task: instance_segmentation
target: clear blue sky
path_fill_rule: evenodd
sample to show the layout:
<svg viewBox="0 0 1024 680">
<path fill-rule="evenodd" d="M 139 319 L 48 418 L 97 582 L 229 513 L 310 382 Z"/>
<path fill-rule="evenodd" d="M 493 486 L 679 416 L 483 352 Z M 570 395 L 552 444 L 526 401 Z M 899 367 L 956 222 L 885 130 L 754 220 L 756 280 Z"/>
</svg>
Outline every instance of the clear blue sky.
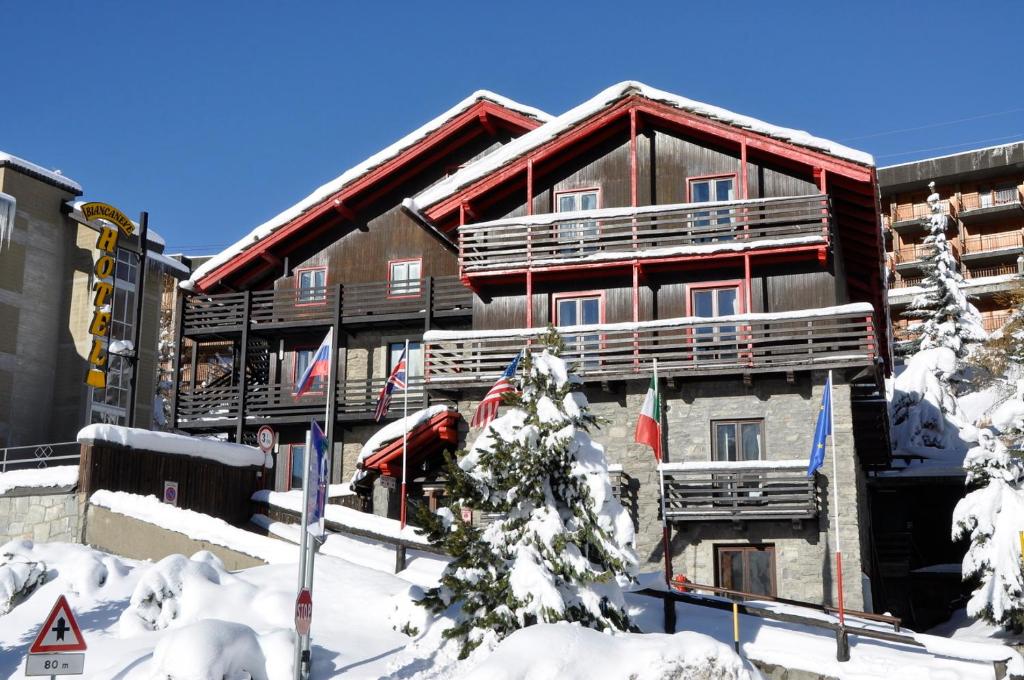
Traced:
<svg viewBox="0 0 1024 680">
<path fill-rule="evenodd" d="M 486 88 L 553 113 L 561 112 L 615 82 L 630 78 L 778 124 L 799 128 L 873 152 L 879 166 L 1024 138 L 1024 100 L 1018 79 L 1024 44 L 1024 3 L 1014 0 L 991 2 L 784 2 L 535 2 L 293 2 L 55 2 L 2 2 L 4 98 L 0 113 L 0 149 L 68 174 L 85 186 L 87 198 L 112 202 L 131 214 L 146 209 L 172 251 L 215 252 L 352 165 L 446 109 L 475 89 Z"/>
</svg>

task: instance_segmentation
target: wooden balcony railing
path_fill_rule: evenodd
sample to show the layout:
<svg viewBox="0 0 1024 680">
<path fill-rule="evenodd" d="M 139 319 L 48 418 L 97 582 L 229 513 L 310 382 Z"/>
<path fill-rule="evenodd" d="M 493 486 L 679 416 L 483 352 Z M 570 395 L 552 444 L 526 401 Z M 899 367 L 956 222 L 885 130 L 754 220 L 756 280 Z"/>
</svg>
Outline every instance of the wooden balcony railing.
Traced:
<svg viewBox="0 0 1024 680">
<path fill-rule="evenodd" d="M 890 219 L 893 225 L 904 222 L 926 219 L 931 216 L 931 206 L 926 202 L 897 205 L 893 211 Z M 943 199 L 939 201 L 942 214 L 951 215 L 950 199 Z"/>
<path fill-rule="evenodd" d="M 655 357 L 662 375 L 690 375 L 802 370 L 872 364 L 879 348 L 872 318 L 873 308 L 865 302 L 838 307 L 766 314 L 750 314 L 710 319 L 680 318 L 648 322 L 565 327 L 559 329 L 567 348 L 562 356 L 575 365 L 584 380 L 630 379 L 650 376 Z M 513 357 L 546 329 L 535 328 L 485 331 L 431 331 L 424 334 L 425 374 L 428 387 L 491 385 Z"/>
<path fill-rule="evenodd" d="M 183 391 L 178 394 L 178 428 L 213 428 L 229 425 L 243 416 L 248 424 L 263 422 L 297 422 L 324 414 L 326 403 L 326 391 L 308 393 L 299 398 L 293 397 L 294 383 L 285 383 L 248 385 L 245 395 L 244 417 L 242 412 L 241 389 L 237 386 L 209 388 L 197 388 L 194 392 Z M 367 418 L 374 412 L 379 394 L 387 377 L 339 381 L 337 386 L 336 407 L 339 419 Z M 414 376 L 409 380 L 409 402 L 420 409 L 424 399 L 423 378 Z M 393 401 L 390 413 L 394 416 L 400 412 L 401 398 Z"/>
<path fill-rule="evenodd" d="M 997 265 L 984 267 L 966 267 L 964 273 L 965 279 L 974 279 L 997 276 L 1012 275 L 1016 275 L 1020 273 L 1018 267 L 1015 263 L 1006 263 Z"/>
<path fill-rule="evenodd" d="M 824 244 L 828 240 L 831 209 L 828 195 L 807 196 L 693 204 L 680 204 L 581 211 L 512 218 L 466 225 L 459 228 L 460 263 L 463 274 L 468 274 L 622 259 L 668 257 L 711 252 L 809 243 Z"/>
<path fill-rule="evenodd" d="M 964 239 L 964 254 L 971 254 L 1013 248 L 1021 248 L 1024 244 L 1024 240 L 1020 231 L 999 233 L 983 234 L 969 236 Z"/>
<path fill-rule="evenodd" d="M 898 264 L 904 264 L 921 261 L 927 257 L 932 251 L 932 247 L 924 244 L 914 244 L 899 248 L 893 252 L 893 259 Z M 959 258 L 960 254 L 958 245 L 952 241 L 948 241 L 949 245 L 955 258 Z"/>
<path fill-rule="evenodd" d="M 1022 201 L 1021 193 L 1017 187 L 1005 187 L 998 189 L 981 192 L 963 193 L 960 199 L 960 211 L 964 212 L 1007 205 L 1020 205 Z"/>
<path fill-rule="evenodd" d="M 1000 329 L 1009 321 L 1012 315 L 1010 311 L 1005 311 L 994 313 L 982 315 L 982 325 L 985 331 L 991 333 Z"/>
<path fill-rule="evenodd" d="M 341 322 L 351 322 L 409 318 L 425 315 L 429 309 L 434 316 L 467 315 L 472 309 L 472 293 L 454 276 L 426 278 L 412 281 L 338 285 L 303 289 L 289 289 L 215 295 L 191 295 L 183 302 L 183 333 L 186 337 L 221 334 L 239 331 L 248 323 L 251 328 L 264 329 L 310 325 L 324 325 L 332 323 L 336 307 L 340 307 Z"/>
<path fill-rule="evenodd" d="M 664 482 L 665 515 L 669 521 L 696 521 L 719 520 L 745 521 L 752 520 L 797 520 L 814 518 L 819 513 L 815 477 L 807 478 L 807 460 L 700 463 L 668 463 L 661 466 Z"/>
<path fill-rule="evenodd" d="M 892 289 L 905 288 L 920 286 L 923 282 L 923 276 L 919 276 L 907 277 L 897 274 L 894 278 Z"/>
</svg>

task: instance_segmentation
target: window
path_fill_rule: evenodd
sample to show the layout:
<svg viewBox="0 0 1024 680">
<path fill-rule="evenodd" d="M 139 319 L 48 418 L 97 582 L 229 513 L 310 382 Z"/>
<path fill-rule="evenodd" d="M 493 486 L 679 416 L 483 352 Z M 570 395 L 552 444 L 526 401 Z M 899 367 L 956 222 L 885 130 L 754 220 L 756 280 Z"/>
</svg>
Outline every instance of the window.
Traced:
<svg viewBox="0 0 1024 680">
<path fill-rule="evenodd" d="M 115 253 L 114 288 L 110 301 L 111 322 L 108 337 L 100 339 L 105 348 L 111 342 L 119 340 L 133 340 L 136 299 L 136 282 L 139 272 L 139 258 L 137 254 L 119 247 Z M 125 425 L 129 406 L 131 373 L 133 369 L 133 359 L 107 354 L 107 377 L 105 389 L 93 389 L 90 410 L 90 422 Z"/>
<path fill-rule="evenodd" d="M 394 261 L 389 263 L 389 297 L 414 297 L 420 295 L 421 259 Z"/>
<path fill-rule="evenodd" d="M 774 545 L 753 545 L 749 546 L 716 546 L 717 573 L 715 586 L 753 594 L 775 596 L 776 592 L 775 563 Z"/>
<path fill-rule="evenodd" d="M 289 468 L 288 489 L 302 489 L 303 485 L 305 458 L 305 444 L 300 445 L 289 445 Z"/>
<path fill-rule="evenodd" d="M 317 348 L 315 349 L 308 349 L 296 350 L 295 355 L 293 378 L 293 387 L 297 389 L 299 381 L 305 372 L 310 363 Z M 324 394 L 325 376 L 316 376 L 313 380 L 311 387 L 307 394 Z"/>
<path fill-rule="evenodd" d="M 324 304 L 326 300 L 326 267 L 318 267 L 296 270 L 297 294 L 296 300 L 297 304 Z"/>
<path fill-rule="evenodd" d="M 697 203 L 730 201 L 735 200 L 735 176 L 691 179 L 689 183 L 690 202 Z M 725 240 L 731 240 L 733 237 L 728 226 L 732 221 L 730 208 L 715 210 L 699 211 L 695 214 L 696 219 L 694 223 L 697 232 L 694 242 L 709 242 Z M 700 232 L 707 232 L 707 236 L 702 236 Z M 726 225 L 724 233 L 721 226 Z"/>
<path fill-rule="evenodd" d="M 763 418 L 758 420 L 712 421 L 713 450 L 713 460 L 720 462 L 751 461 L 762 460 L 764 456 L 763 434 L 764 424 Z"/>
<path fill-rule="evenodd" d="M 13 233 L 16 211 L 16 200 L 13 196 L 0 192 L 0 250 L 3 250 L 5 244 L 9 244 Z"/>
<path fill-rule="evenodd" d="M 407 363 L 407 381 L 411 381 L 415 379 L 423 377 L 423 352 L 422 343 L 418 341 L 409 341 L 409 355 Z M 389 375 L 400 358 L 405 346 L 405 341 L 400 342 L 391 342 L 388 346 L 388 357 L 387 374 Z"/>
<path fill-rule="evenodd" d="M 579 253 L 592 252 L 596 250 L 596 246 L 586 246 L 586 242 L 595 242 L 598 235 L 598 225 L 596 221 L 586 219 L 586 221 L 566 223 L 558 226 L 557 238 L 559 242 L 573 244 L 579 247 L 561 248 L 559 253 Z M 556 193 L 556 212 L 561 213 L 588 210 L 596 210 L 599 206 L 599 193 L 597 189 L 590 189 Z"/>
<path fill-rule="evenodd" d="M 601 295 L 593 294 L 582 296 L 554 296 L 556 326 L 563 327 L 581 325 L 594 325 L 602 323 L 603 299 Z M 597 366 L 599 362 L 597 357 L 600 347 L 600 335 L 587 333 L 589 334 L 567 335 L 563 336 L 567 349 L 571 352 L 578 354 L 581 368 L 592 368 Z"/>
<path fill-rule="evenodd" d="M 714 318 L 733 315 L 741 312 L 738 285 L 715 286 L 691 288 L 690 315 L 703 318 Z M 735 358 L 736 325 L 696 326 L 694 339 L 696 351 L 709 353 L 718 358 Z"/>
</svg>

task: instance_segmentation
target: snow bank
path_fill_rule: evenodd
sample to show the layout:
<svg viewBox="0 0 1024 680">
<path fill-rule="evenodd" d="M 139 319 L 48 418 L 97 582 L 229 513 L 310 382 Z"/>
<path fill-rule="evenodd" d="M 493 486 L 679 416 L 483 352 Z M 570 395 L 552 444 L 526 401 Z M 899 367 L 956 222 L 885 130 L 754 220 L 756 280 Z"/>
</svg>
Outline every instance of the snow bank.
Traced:
<svg viewBox="0 0 1024 680">
<path fill-rule="evenodd" d="M 0 473 L 0 494 L 4 494 L 13 489 L 22 488 L 67 487 L 76 485 L 78 481 L 78 465 L 62 465 L 52 467 L 17 470 Z"/>
<path fill-rule="evenodd" d="M 438 404 L 412 413 L 405 417 L 392 422 L 381 428 L 368 439 L 361 449 L 355 464 L 356 468 L 350 483 L 354 484 L 364 478 L 369 473 L 361 467 L 365 460 L 384 445 L 402 437 L 406 431 L 411 431 L 440 413 L 456 410 L 444 404 Z"/>
<path fill-rule="evenodd" d="M 168 680 L 231 680 L 245 678 L 253 680 L 268 680 L 267 661 L 255 632 L 248 625 L 212 619 L 205 619 L 165 635 L 157 645 L 153 653 L 154 660 L 153 671 L 156 676 Z"/>
<path fill-rule="evenodd" d="M 691 632 L 682 632 L 674 634 L 606 634 L 576 625 L 564 624 L 540 624 L 517 631 L 504 640 L 491 655 L 469 672 L 455 676 L 461 680 L 539 680 L 551 678 L 562 680 L 660 680 L 664 678 L 675 678 L 679 680 L 736 680 L 757 678 L 760 674 L 746 663 L 728 646 L 708 636 Z M 556 654 L 540 653 L 540 650 L 557 650 Z"/>
<path fill-rule="evenodd" d="M 399 521 L 334 504 L 327 504 L 325 508 L 325 520 L 347 527 L 373 533 L 388 538 L 400 538 L 406 541 L 427 545 L 428 541 L 423 537 L 418 535 L 415 528 L 411 526 L 401 529 Z M 252 500 L 301 514 L 303 499 L 301 490 L 282 492 L 259 490 L 253 494 Z"/>
<path fill-rule="evenodd" d="M 414 198 L 415 204 L 421 208 L 429 207 L 452 195 L 462 188 L 493 172 L 537 147 L 557 137 L 588 118 L 627 96 L 636 95 L 686 111 L 758 133 L 817 150 L 865 165 L 874 166 L 874 161 L 871 155 L 823 138 L 815 137 L 804 131 L 773 125 L 760 120 L 654 88 L 636 81 L 625 81 L 607 88 L 595 96 L 466 167 L 448 178 L 423 191 Z"/>
<path fill-rule="evenodd" d="M 207 541 L 257 558 L 269 563 L 284 562 L 294 562 L 298 560 L 298 551 L 288 544 L 235 527 L 218 518 L 165 504 L 155 497 L 103 490 L 97 490 L 90 499 L 91 504 L 176 532 L 184 534 L 195 540 Z"/>
<path fill-rule="evenodd" d="M 197 268 L 188 281 L 181 284 L 184 289 L 194 289 L 195 283 L 212 271 L 320 203 L 382 164 L 398 156 L 401 152 L 432 134 L 453 118 L 480 101 L 491 101 L 504 107 L 540 121 L 547 121 L 551 119 L 550 115 L 538 109 L 524 105 L 487 90 L 478 90 L 432 120 L 342 173 L 341 175 L 319 187 L 305 198 L 255 228 L 247 235 Z"/>
<path fill-rule="evenodd" d="M 210 460 L 235 467 L 262 466 L 268 468 L 272 467 L 272 458 L 256 448 L 224 441 L 192 437 L 178 434 L 103 424 L 92 424 L 79 431 L 77 438 L 78 442 L 83 444 L 106 443 L 133 449 L 176 455 L 186 455 Z"/>
</svg>

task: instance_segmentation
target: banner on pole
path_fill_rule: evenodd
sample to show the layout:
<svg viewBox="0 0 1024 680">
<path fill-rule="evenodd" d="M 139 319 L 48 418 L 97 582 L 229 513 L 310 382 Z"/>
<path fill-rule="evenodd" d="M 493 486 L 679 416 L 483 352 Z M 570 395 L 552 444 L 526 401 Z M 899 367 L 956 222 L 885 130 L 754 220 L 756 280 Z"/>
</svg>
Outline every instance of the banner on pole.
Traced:
<svg viewBox="0 0 1024 680">
<path fill-rule="evenodd" d="M 325 434 L 314 418 L 311 422 L 311 450 L 307 458 L 309 487 L 305 492 L 307 508 L 307 531 L 312 535 L 318 538 L 322 538 L 325 532 L 324 525 L 324 516 L 327 493 L 327 469 L 328 447 Z"/>
</svg>

